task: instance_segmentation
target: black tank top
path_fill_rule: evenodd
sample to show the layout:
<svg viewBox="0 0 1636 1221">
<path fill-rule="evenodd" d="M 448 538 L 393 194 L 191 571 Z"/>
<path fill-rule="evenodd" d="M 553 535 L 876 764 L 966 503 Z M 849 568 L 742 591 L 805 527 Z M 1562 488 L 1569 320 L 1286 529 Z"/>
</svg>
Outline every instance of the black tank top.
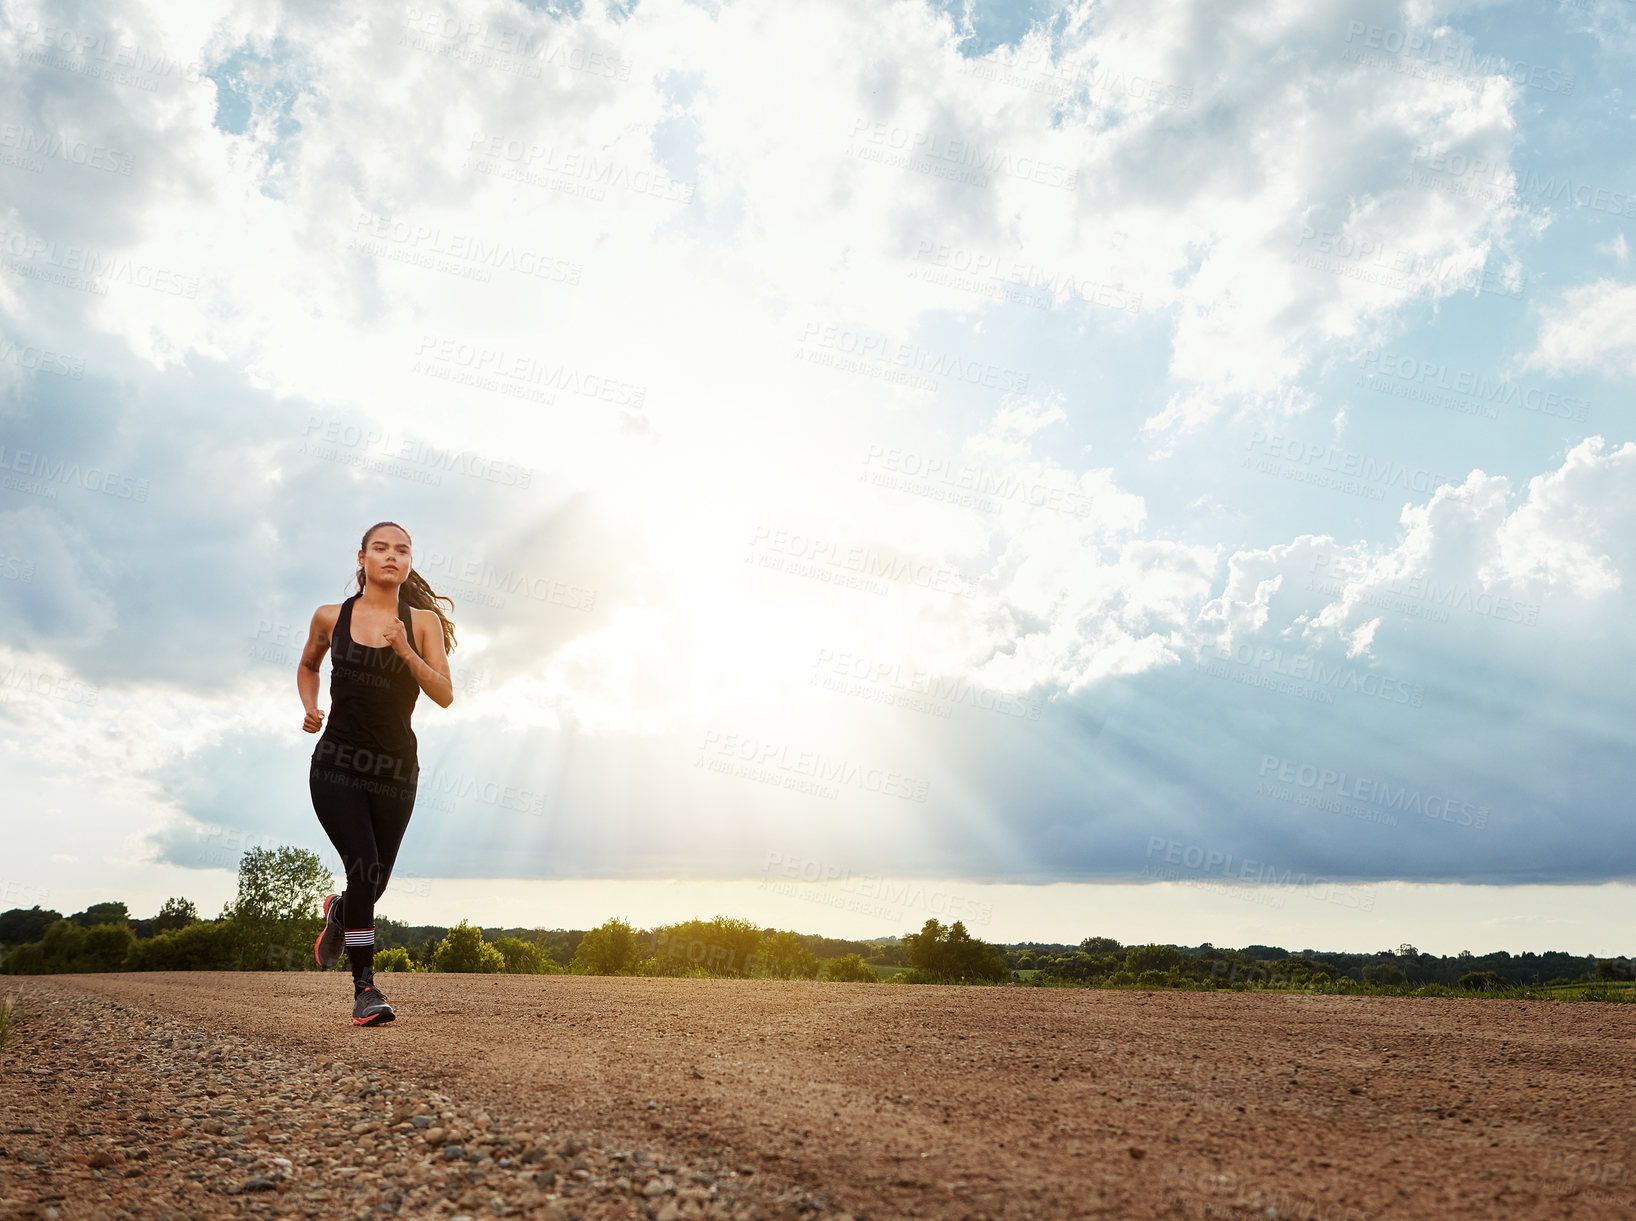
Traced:
<svg viewBox="0 0 1636 1221">
<path fill-rule="evenodd" d="M 409 720 L 421 690 L 407 664 L 388 646 L 362 646 L 351 635 L 352 610 L 358 594 L 343 601 L 331 641 L 330 715 L 313 755 L 314 763 L 405 783 L 418 779 L 416 740 Z M 400 598 L 397 611 L 408 641 L 418 655 L 409 605 Z"/>
</svg>

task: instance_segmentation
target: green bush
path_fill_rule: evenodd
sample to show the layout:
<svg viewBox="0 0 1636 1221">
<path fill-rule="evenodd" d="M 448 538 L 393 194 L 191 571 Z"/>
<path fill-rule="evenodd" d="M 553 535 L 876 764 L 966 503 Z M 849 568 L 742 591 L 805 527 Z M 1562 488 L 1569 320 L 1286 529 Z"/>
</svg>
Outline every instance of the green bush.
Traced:
<svg viewBox="0 0 1636 1221">
<path fill-rule="evenodd" d="M 16 947 L 8 952 L 0 966 L 0 970 L 8 974 L 22 975 L 44 974 L 49 973 L 46 956 L 40 941 Z"/>
<path fill-rule="evenodd" d="M 781 931 L 763 935 L 760 940 L 758 954 L 761 968 L 768 977 L 782 979 L 813 979 L 819 975 L 819 965 L 809 946 L 798 934 L 792 931 Z M 854 954 L 861 961 L 861 956 Z"/>
<path fill-rule="evenodd" d="M 1470 991 L 1505 991 L 1510 989 L 1510 984 L 1496 972 L 1490 971 L 1466 973 L 1459 978 L 1457 985 L 1460 989 Z"/>
<path fill-rule="evenodd" d="M 864 962 L 858 953 L 852 953 L 837 958 L 828 963 L 823 972 L 823 978 L 831 981 L 877 983 L 879 978 L 872 968 Z"/>
<path fill-rule="evenodd" d="M 415 969 L 407 950 L 401 946 L 383 950 L 377 950 L 373 959 L 374 970 L 392 972 L 410 972 Z"/>
<path fill-rule="evenodd" d="M 121 922 L 84 927 L 68 919 L 56 920 L 47 927 L 40 941 L 18 947 L 7 956 L 3 969 L 10 974 L 45 974 L 120 971 L 136 940 L 127 923 Z"/>
<path fill-rule="evenodd" d="M 535 943 L 515 937 L 501 937 L 492 943 L 493 947 L 500 952 L 505 961 L 507 973 L 545 974 L 565 973 L 565 969 L 555 962 Z"/>
<path fill-rule="evenodd" d="M 1150 969 L 1141 972 L 1137 976 L 1135 981 L 1138 986 L 1150 988 L 1178 987 L 1182 982 L 1179 976 L 1173 971 L 1165 971 Z"/>
<path fill-rule="evenodd" d="M 615 975 L 635 975 L 643 961 L 645 948 L 640 942 L 634 929 L 625 921 L 615 918 L 611 918 L 602 925 L 585 933 L 573 955 L 571 971 L 576 974 Z"/>
<path fill-rule="evenodd" d="M 1402 969 L 1393 963 L 1372 963 L 1364 966 L 1362 974 L 1365 982 L 1378 985 L 1390 985 L 1407 983 L 1406 976 Z"/>
<path fill-rule="evenodd" d="M 656 928 L 651 973 L 662 975 L 685 975 L 694 973 L 688 968 L 701 968 L 710 976 L 740 978 L 751 976 L 761 965 L 759 954 L 762 946 L 762 932 L 758 926 L 747 920 L 717 916 L 710 920 L 691 920 Z"/>
<path fill-rule="evenodd" d="M 181 928 L 159 933 L 149 939 L 135 942 L 126 958 L 123 969 L 133 971 L 156 970 L 233 970 L 238 964 L 240 932 L 232 921 L 194 922 Z"/>
<path fill-rule="evenodd" d="M 503 973 L 507 966 L 501 952 L 485 941 L 480 929 L 463 920 L 451 929 L 438 945 L 433 954 L 432 965 L 434 971 L 461 973 Z"/>
<path fill-rule="evenodd" d="M 1180 950 L 1173 945 L 1148 944 L 1143 946 L 1133 946 L 1126 951 L 1124 962 L 1125 969 L 1138 977 L 1145 972 L 1172 972 L 1181 965 L 1182 957 Z"/>
</svg>

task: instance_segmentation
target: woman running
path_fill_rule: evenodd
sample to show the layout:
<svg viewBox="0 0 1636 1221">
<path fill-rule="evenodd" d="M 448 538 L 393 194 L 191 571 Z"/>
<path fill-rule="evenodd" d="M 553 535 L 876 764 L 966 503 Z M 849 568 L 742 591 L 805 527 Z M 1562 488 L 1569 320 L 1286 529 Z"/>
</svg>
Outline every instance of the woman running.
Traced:
<svg viewBox="0 0 1636 1221">
<path fill-rule="evenodd" d="M 314 615 L 297 673 L 297 685 L 305 711 L 303 730 L 313 734 L 323 726 L 324 713 L 318 709 L 319 667 L 326 651 L 333 650 L 330 682 L 331 718 L 312 754 L 309 785 L 317 817 L 341 857 L 346 875 L 345 892 L 324 899 L 325 927 L 315 946 L 316 959 L 323 968 L 337 965 L 344 947 L 354 980 L 353 1024 L 372 1025 L 392 1021 L 396 1015 L 373 982 L 374 908 L 385 889 L 414 805 L 419 763 L 410 718 L 421 690 L 445 709 L 454 700 L 446 651 L 455 647 L 453 624 L 436 603 L 453 601 L 436 594 L 412 567 L 410 535 L 396 523 L 381 521 L 365 532 L 358 554 L 357 592 L 341 603 L 320 606 Z"/>
</svg>

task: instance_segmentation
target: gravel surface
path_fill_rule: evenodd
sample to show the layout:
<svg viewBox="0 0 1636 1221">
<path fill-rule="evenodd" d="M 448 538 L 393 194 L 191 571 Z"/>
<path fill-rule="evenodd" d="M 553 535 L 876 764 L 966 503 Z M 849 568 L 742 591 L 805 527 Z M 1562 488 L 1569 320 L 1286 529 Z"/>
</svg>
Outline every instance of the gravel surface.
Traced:
<svg viewBox="0 0 1636 1221">
<path fill-rule="evenodd" d="M 380 1029 L 351 1028 L 345 978 L 312 973 L 160 974 L 8 978 L 0 988 L 20 997 L 19 1029 L 0 1057 L 0 1217 L 220 1217 L 254 1214 L 342 1217 L 750 1218 L 1035 1217 L 1194 1218 L 1627 1217 L 1636 1209 L 1636 1132 L 1625 1101 L 1636 1074 L 1636 1006 L 1435 999 L 845 985 L 800 982 L 426 975 L 380 977 L 400 1019 Z"/>
<path fill-rule="evenodd" d="M 549 1126 L 498 1119 L 481 1108 L 426 1087 L 373 1060 L 372 1031 L 357 1031 L 359 1059 L 315 1062 L 195 1023 L 167 1019 L 121 1003 L 69 995 L 50 987 L 30 988 L 19 1013 L 23 1026 L 0 1060 L 0 1218 L 191 1218 L 245 1216 L 526 1216 L 566 1221 L 570 1218 L 805 1217 L 850 1218 L 819 1195 L 742 1175 L 709 1159 L 666 1156 Z"/>
</svg>

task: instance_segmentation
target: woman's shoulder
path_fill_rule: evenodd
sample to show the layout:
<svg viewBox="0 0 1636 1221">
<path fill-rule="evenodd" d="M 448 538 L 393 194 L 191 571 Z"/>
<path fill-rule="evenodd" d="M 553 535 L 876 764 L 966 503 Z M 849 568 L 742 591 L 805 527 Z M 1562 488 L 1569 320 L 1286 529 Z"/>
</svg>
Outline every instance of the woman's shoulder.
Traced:
<svg viewBox="0 0 1636 1221">
<path fill-rule="evenodd" d="M 332 630 L 339 618 L 340 612 L 345 604 L 341 603 L 325 604 L 318 606 L 313 616 L 313 623 Z"/>
</svg>

